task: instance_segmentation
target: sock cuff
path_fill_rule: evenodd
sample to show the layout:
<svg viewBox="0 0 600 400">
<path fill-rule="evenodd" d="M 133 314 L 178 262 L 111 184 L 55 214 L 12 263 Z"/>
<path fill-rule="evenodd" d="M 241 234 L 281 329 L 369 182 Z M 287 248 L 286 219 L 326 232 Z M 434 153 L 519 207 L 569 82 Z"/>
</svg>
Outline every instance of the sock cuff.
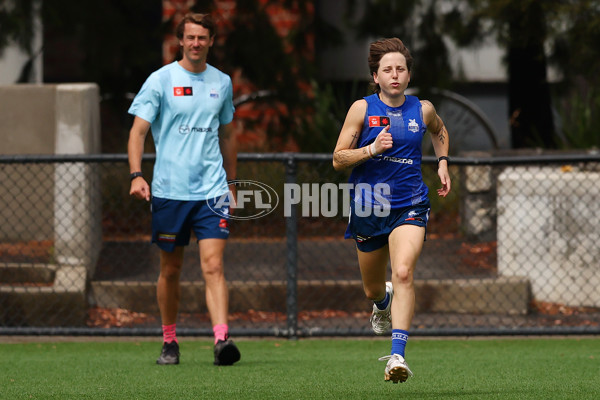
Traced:
<svg viewBox="0 0 600 400">
<path fill-rule="evenodd" d="M 386 309 L 390 299 L 390 296 L 388 292 L 386 290 L 385 297 L 380 301 L 375 301 L 374 303 L 378 309 L 382 310 Z"/>
<path fill-rule="evenodd" d="M 228 336 L 228 325 L 226 324 L 218 324 L 214 326 L 213 325 L 213 330 L 215 339 L 215 343 L 219 340 L 226 340 Z"/>
<path fill-rule="evenodd" d="M 213 331 L 225 329 L 226 331 L 228 328 L 228 324 L 218 324 L 213 326 Z"/>
<path fill-rule="evenodd" d="M 405 342 L 408 340 L 409 332 L 404 330 L 397 329 L 393 329 L 392 332 L 392 340 L 397 339 Z"/>
<path fill-rule="evenodd" d="M 171 324 L 169 325 L 162 325 L 163 336 L 163 340 L 165 343 L 176 342 L 177 342 L 176 331 L 176 324 Z"/>
</svg>

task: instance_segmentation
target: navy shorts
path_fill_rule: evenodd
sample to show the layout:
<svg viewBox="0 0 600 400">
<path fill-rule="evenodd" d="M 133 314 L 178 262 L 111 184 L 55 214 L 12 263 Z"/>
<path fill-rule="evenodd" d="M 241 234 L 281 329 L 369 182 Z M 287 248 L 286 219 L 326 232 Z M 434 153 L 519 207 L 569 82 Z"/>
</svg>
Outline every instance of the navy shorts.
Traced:
<svg viewBox="0 0 600 400">
<path fill-rule="evenodd" d="M 152 209 L 152 243 L 156 243 L 159 248 L 168 252 L 173 252 L 176 246 L 185 246 L 189 244 L 192 230 L 198 240 L 211 238 L 224 239 L 229 238 L 229 208 L 225 206 L 220 208 L 215 208 L 217 199 L 194 201 L 180 201 L 153 197 L 151 205 Z"/>
<path fill-rule="evenodd" d="M 388 244 L 388 239 L 390 234 L 396 227 L 407 224 L 419 226 L 426 228 L 429 217 L 430 209 L 430 203 L 428 199 L 416 205 L 398 209 L 392 209 L 387 216 L 377 216 L 373 214 L 364 217 L 360 217 L 356 215 L 353 202 L 351 202 L 351 209 L 348 227 L 346 231 L 345 238 L 354 238 L 358 249 L 363 252 L 369 252 L 374 251 Z"/>
</svg>

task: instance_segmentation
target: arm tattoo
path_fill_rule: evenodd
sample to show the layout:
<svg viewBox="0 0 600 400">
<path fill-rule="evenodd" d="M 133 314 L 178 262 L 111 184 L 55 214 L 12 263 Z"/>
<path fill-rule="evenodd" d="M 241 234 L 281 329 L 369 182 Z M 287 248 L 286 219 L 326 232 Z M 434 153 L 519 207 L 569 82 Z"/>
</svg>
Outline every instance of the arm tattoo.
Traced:
<svg viewBox="0 0 600 400">
<path fill-rule="evenodd" d="M 350 164 L 349 161 L 351 157 L 351 155 L 348 150 L 341 150 L 334 154 L 334 157 L 337 163 L 345 167 L 346 168 L 351 168 L 355 166 L 356 164 L 354 163 Z"/>
<path fill-rule="evenodd" d="M 335 162 L 347 168 L 353 168 L 358 165 L 362 164 L 366 159 L 370 158 L 368 152 L 366 148 L 362 148 L 362 155 L 367 157 L 364 159 L 362 158 L 353 162 L 351 160 L 356 158 L 356 150 L 361 150 L 356 148 L 360 136 L 360 132 L 354 132 L 348 149 L 338 151 L 333 155 Z"/>
<path fill-rule="evenodd" d="M 445 142 L 445 137 L 444 132 L 446 132 L 446 130 L 444 126 L 442 126 L 442 128 L 438 134 L 439 139 L 442 144 L 446 143 Z"/>
<path fill-rule="evenodd" d="M 359 136 L 360 136 L 358 132 L 355 132 L 352 136 L 352 140 L 350 144 L 350 148 L 352 148 L 357 144 Z"/>
<path fill-rule="evenodd" d="M 353 162 L 350 161 L 357 156 L 351 155 L 357 149 L 349 150 L 341 150 L 334 154 L 334 158 L 337 163 L 344 166 L 346 168 L 353 168 L 363 163 L 369 158 L 368 153 L 366 148 L 362 148 L 362 154 L 367 157 L 364 159 L 362 158 Z"/>
<path fill-rule="evenodd" d="M 447 133 L 445 126 L 439 115 L 436 115 L 436 117 L 438 125 L 439 128 L 437 133 L 436 134 L 438 137 L 441 143 L 444 144 L 445 142 L 445 137 L 444 133 Z"/>
<path fill-rule="evenodd" d="M 348 168 L 353 168 L 361 164 L 366 160 L 362 159 L 348 165 Z M 367 153 L 363 148 L 363 154 L 367 154 Z"/>
</svg>

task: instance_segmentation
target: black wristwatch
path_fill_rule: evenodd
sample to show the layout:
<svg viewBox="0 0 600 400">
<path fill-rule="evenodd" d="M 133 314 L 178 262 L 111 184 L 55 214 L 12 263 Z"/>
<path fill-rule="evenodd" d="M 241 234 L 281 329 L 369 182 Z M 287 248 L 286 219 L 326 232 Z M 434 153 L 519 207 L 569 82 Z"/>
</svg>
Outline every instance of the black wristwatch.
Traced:
<svg viewBox="0 0 600 400">
<path fill-rule="evenodd" d="M 141 172 L 134 172 L 130 174 L 130 181 L 131 181 L 136 178 L 139 177 L 143 177 L 143 173 Z"/>
<path fill-rule="evenodd" d="M 443 156 L 439 157 L 437 161 L 438 166 L 439 168 L 439 162 L 443 160 L 446 160 L 449 165 L 450 161 L 450 158 L 447 156 Z"/>
</svg>

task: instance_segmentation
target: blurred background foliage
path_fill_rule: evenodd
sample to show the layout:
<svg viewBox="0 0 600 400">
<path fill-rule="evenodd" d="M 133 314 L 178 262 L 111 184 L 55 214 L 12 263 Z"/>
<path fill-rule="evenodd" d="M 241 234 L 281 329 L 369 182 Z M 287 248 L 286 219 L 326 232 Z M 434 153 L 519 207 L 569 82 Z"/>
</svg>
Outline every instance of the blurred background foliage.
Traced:
<svg viewBox="0 0 600 400">
<path fill-rule="evenodd" d="M 352 101 L 368 93 L 364 81 L 342 86 L 320 79 L 314 43 L 323 50 L 360 37 L 374 38 L 397 36 L 407 43 L 415 59 L 413 82 L 425 94 L 428 88 L 450 89 L 461 80 L 460 71 L 453 71 L 449 61 L 450 43 L 461 48 L 476 48 L 492 37 L 505 51 L 505 62 L 508 74 L 509 114 L 513 147 L 572 148 L 600 147 L 600 133 L 597 128 L 600 98 L 600 46 L 600 2 L 590 0 L 345 0 L 347 21 L 355 36 L 348 37 L 322 19 L 315 10 L 319 1 L 280 0 L 281 5 L 301 14 L 300 23 L 283 38 L 275 30 L 266 11 L 267 2 L 259 0 L 238 0 L 225 40 L 213 49 L 210 62 L 229 73 L 239 70 L 256 89 L 270 91 L 275 95 L 265 100 L 278 110 L 279 119 L 267 128 L 268 143 L 274 143 L 268 151 L 281 150 L 292 139 L 300 151 L 331 152 L 347 108 Z M 127 93 L 135 93 L 149 74 L 162 65 L 161 39 L 172 25 L 162 20 L 162 4 L 161 0 L 95 1 L 67 0 L 0 0 L 0 52 L 10 43 L 16 43 L 34 57 L 43 50 L 44 57 L 60 59 L 59 68 L 44 69 L 44 81 L 48 83 L 82 81 L 98 82 L 105 101 L 120 112 L 110 114 L 115 119 L 127 119 L 122 114 L 128 103 Z M 54 40 L 44 42 L 44 49 L 31 48 L 34 25 L 31 16 L 37 8 L 40 12 L 45 36 L 50 33 Z M 123 151 L 124 139 L 118 137 L 106 139 L 102 150 L 109 152 Z M 215 11 L 216 1 L 198 0 L 193 7 L 193 11 L 210 12 Z M 549 82 L 546 73 L 548 64 L 560 71 L 559 81 Z M 366 55 L 356 63 L 366 63 Z M 126 126 L 129 121 L 113 121 Z"/>
</svg>

